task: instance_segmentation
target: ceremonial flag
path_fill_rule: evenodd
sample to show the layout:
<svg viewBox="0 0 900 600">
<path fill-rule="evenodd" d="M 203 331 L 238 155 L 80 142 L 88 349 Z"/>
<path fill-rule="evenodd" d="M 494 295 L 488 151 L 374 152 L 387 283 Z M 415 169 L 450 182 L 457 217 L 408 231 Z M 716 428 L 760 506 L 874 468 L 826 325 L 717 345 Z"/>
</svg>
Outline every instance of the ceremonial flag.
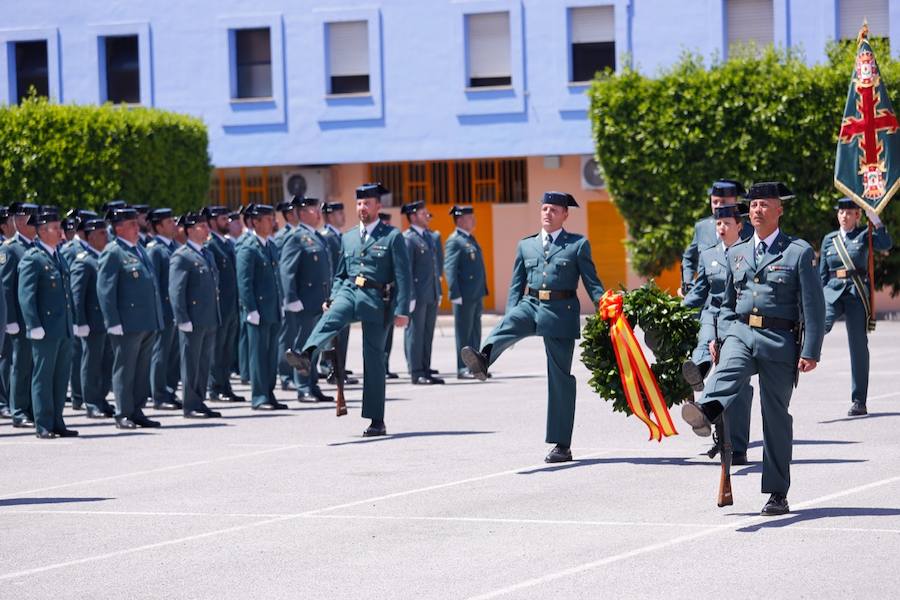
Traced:
<svg viewBox="0 0 900 600">
<path fill-rule="evenodd" d="M 838 139 L 834 175 L 835 187 L 864 209 L 871 209 L 879 215 L 900 187 L 900 125 L 883 81 L 873 52 L 868 41 L 868 26 L 864 24 L 857 41 L 857 53 Z"/>
</svg>

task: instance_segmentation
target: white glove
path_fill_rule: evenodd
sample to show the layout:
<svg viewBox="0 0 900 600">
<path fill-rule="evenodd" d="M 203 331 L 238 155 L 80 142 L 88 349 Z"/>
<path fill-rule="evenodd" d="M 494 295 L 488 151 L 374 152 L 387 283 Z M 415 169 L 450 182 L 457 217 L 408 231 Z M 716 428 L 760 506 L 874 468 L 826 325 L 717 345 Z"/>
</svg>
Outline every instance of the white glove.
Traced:
<svg viewBox="0 0 900 600">
<path fill-rule="evenodd" d="M 115 326 L 108 329 L 108 333 L 111 335 L 120 336 L 124 335 L 124 333 L 122 325 L 121 324 Z"/>
<path fill-rule="evenodd" d="M 409 312 L 411 313 L 415 310 L 416 304 L 416 300 L 412 300 L 410 301 L 410 305 Z"/>
<path fill-rule="evenodd" d="M 880 228 L 883 224 L 878 215 L 874 211 L 870 209 L 866 209 L 865 213 L 867 217 L 872 224 L 874 228 Z"/>
<path fill-rule="evenodd" d="M 37 327 L 32 329 L 27 332 L 27 337 L 34 340 L 41 340 L 46 336 L 45 331 L 43 327 Z"/>
<path fill-rule="evenodd" d="M 253 325 L 259 325 L 260 321 L 260 316 L 258 311 L 252 311 L 246 316 L 246 321 Z"/>
<path fill-rule="evenodd" d="M 177 326 L 180 331 L 188 333 L 192 332 L 193 330 L 192 322 L 188 321 L 190 322 L 180 323 Z"/>
<path fill-rule="evenodd" d="M 7 324 L 5 329 L 7 334 L 14 335 L 18 334 L 20 330 L 18 323 L 14 322 Z"/>
<path fill-rule="evenodd" d="M 451 299 L 451 303 L 455 305 L 461 305 L 463 304 L 463 300 L 460 296 L 459 298 Z"/>
<path fill-rule="evenodd" d="M 286 311 L 291 312 L 298 312 L 302 311 L 304 307 L 302 301 L 297 300 L 292 302 L 287 303 L 284 307 Z"/>
<path fill-rule="evenodd" d="M 77 337 L 87 337 L 90 333 L 90 328 L 87 324 L 82 326 L 74 326 L 74 332 Z"/>
</svg>

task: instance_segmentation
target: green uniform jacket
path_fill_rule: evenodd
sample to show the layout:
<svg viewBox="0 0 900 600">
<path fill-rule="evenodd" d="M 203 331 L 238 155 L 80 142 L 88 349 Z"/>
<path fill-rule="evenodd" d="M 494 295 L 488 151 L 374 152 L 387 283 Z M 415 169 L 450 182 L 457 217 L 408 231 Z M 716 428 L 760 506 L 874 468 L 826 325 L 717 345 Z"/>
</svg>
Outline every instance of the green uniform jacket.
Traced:
<svg viewBox="0 0 900 600">
<path fill-rule="evenodd" d="M 439 238 L 435 242 L 435 236 L 428 230 L 424 230 L 424 236 L 411 227 L 402 233 L 405 241 L 410 264 L 412 280 L 411 293 L 411 299 L 415 299 L 418 303 L 427 304 L 439 302 L 441 294 L 439 256 L 434 244 L 440 244 Z"/>
<path fill-rule="evenodd" d="M 70 277 L 74 308 L 75 324 L 79 326 L 87 325 L 92 333 L 102 333 L 106 331 L 104 325 L 103 316 L 97 291 L 98 256 L 92 250 L 82 250 L 76 254 L 70 270 Z"/>
<path fill-rule="evenodd" d="M 719 319 L 734 320 L 726 335 L 739 337 L 760 359 L 781 362 L 794 362 L 800 357 L 819 361 L 824 335 L 825 305 L 821 285 L 818 277 L 813 249 L 806 241 L 788 236 L 781 232 L 757 265 L 752 239 L 736 244 L 729 249 L 728 262 L 729 271 L 725 294 Z M 803 322 L 805 327 L 804 341 L 798 358 L 794 332 L 788 330 L 771 328 L 753 328 L 737 320 L 738 315 L 755 315 Z"/>
<path fill-rule="evenodd" d="M 176 249 L 169 261 L 169 291 L 176 325 L 191 322 L 194 328 L 214 328 L 222 323 L 219 307 L 218 272 L 211 254 L 209 260 L 187 243 Z"/>
<path fill-rule="evenodd" d="M 124 333 L 161 330 L 164 326 L 162 315 L 161 296 L 156 278 L 148 259 L 144 262 L 120 237 L 107 244 L 100 257 L 97 278 L 97 291 L 107 330 L 118 325 L 122 326 Z"/>
<path fill-rule="evenodd" d="M 835 271 L 845 268 L 836 250 L 834 240 L 840 233 L 840 229 L 829 233 L 824 236 L 820 249 L 819 274 L 824 291 L 825 300 L 830 304 L 836 302 L 847 290 L 852 295 L 857 296 L 852 277 L 841 278 L 835 277 Z M 857 271 L 859 271 L 863 284 L 868 287 L 868 227 L 858 227 L 848 233 L 845 245 Z M 874 229 L 872 240 L 873 249 L 877 251 L 888 251 L 892 246 L 892 240 L 885 226 Z"/>
<path fill-rule="evenodd" d="M 682 304 L 694 308 L 702 308 L 700 319 L 702 323 L 713 324 L 716 320 L 725 296 L 728 272 L 727 257 L 721 241 L 715 245 L 705 249 L 700 253 L 699 266 L 694 284 L 684 298 Z M 724 336 L 728 322 L 720 323 L 719 334 L 720 338 Z"/>
<path fill-rule="evenodd" d="M 219 305 L 222 317 L 226 318 L 238 312 L 237 276 L 236 269 L 236 253 L 230 242 L 226 239 L 211 233 L 205 247 L 212 253 L 218 273 L 219 299 Z"/>
<path fill-rule="evenodd" d="M 693 281 L 698 268 L 699 258 L 701 251 L 720 242 L 716 230 L 716 219 L 711 215 L 700 220 L 695 223 L 693 236 L 690 244 L 683 254 L 681 267 L 682 271 L 682 282 L 690 285 Z M 745 240 L 752 238 L 755 233 L 752 226 L 746 218 L 743 222 L 740 239 Z"/>
<path fill-rule="evenodd" d="M 45 333 L 43 340 L 73 338 L 73 306 L 69 282 L 69 271 L 67 263 L 58 251 L 53 256 L 38 243 L 26 252 L 18 266 L 19 276 L 18 296 L 24 321 L 26 332 L 41 327 Z"/>
<path fill-rule="evenodd" d="M 372 322 L 385 321 L 385 307 L 381 291 L 373 288 L 360 288 L 354 283 L 358 275 L 382 284 L 393 283 L 395 287 L 389 309 L 396 316 L 408 316 L 410 300 L 410 265 L 405 243 L 399 230 L 379 222 L 363 245 L 358 227 L 349 230 L 342 235 L 342 254 L 336 271 L 331 296 L 332 300 L 340 294 L 347 294 L 354 304 L 355 314 L 359 320 Z"/>
<path fill-rule="evenodd" d="M 154 269 L 160 291 L 164 322 L 167 327 L 174 322 L 174 316 L 169 294 L 169 262 L 171 257 L 177 246 L 174 241 L 167 243 L 158 237 L 146 243 L 145 247 Z"/>
<path fill-rule="evenodd" d="M 485 265 L 482 251 L 475 238 L 455 230 L 447 239 L 444 267 L 451 301 L 460 298 L 466 301 L 476 301 L 488 294 Z"/>
<path fill-rule="evenodd" d="M 331 261 L 331 253 L 325 239 L 301 225 L 294 228 L 283 237 L 280 255 L 280 273 L 285 305 L 300 300 L 305 310 L 321 313 L 323 303 L 329 298 L 333 269 Z"/>
<path fill-rule="evenodd" d="M 32 248 L 33 244 L 18 233 L 4 242 L 0 249 L 0 274 L 2 274 L 3 288 L 5 296 L 7 309 L 7 323 L 17 323 L 22 334 L 25 325 L 17 293 L 18 287 L 18 264 L 28 249 Z"/>
<path fill-rule="evenodd" d="M 270 246 L 274 246 L 270 239 L 264 246 L 255 234 L 249 234 L 237 247 L 237 275 L 238 289 L 243 319 L 248 314 L 255 311 L 260 314 L 260 324 L 281 322 L 281 295 L 278 263 L 273 250 Z"/>
<path fill-rule="evenodd" d="M 331 263 L 334 269 L 339 265 L 342 248 L 342 234 L 329 226 L 325 226 L 320 232 L 326 241 L 331 257 Z"/>
<path fill-rule="evenodd" d="M 524 238 L 518 243 L 507 307 L 507 313 L 522 301 L 538 301 L 526 295 L 526 288 L 537 290 L 576 291 L 580 277 L 594 304 L 598 303 L 605 290 L 596 273 L 589 242 L 584 236 L 562 230 L 558 235 L 545 257 L 541 235 L 537 234 Z M 543 337 L 580 338 L 580 308 L 577 296 L 569 299 L 540 301 L 536 315 L 537 335 Z"/>
</svg>

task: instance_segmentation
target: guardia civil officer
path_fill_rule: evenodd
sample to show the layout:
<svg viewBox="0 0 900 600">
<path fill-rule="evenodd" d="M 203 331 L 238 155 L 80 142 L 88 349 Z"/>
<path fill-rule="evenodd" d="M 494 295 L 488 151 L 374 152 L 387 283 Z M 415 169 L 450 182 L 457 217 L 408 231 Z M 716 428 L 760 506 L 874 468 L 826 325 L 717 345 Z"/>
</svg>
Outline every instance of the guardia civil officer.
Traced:
<svg viewBox="0 0 900 600">
<path fill-rule="evenodd" d="M 106 246 L 100 256 L 97 277 L 97 290 L 105 325 L 110 338 L 114 356 L 112 386 L 116 404 L 116 428 L 133 429 L 137 427 L 159 427 L 160 423 L 147 418 L 141 407 L 150 394 L 149 372 L 154 341 L 164 325 L 160 291 L 152 263 L 140 243 L 137 213 L 133 208 L 118 208 L 110 211 L 107 219 L 114 227 L 115 239 Z"/>
<path fill-rule="evenodd" d="M 546 192 L 543 197 L 541 211 L 542 232 L 524 238 L 518 244 L 506 312 L 501 322 L 490 334 L 481 350 L 466 345 L 461 352 L 464 363 L 477 379 L 486 380 L 488 367 L 509 347 L 523 338 L 535 335 L 543 337 L 547 355 L 548 383 L 548 406 L 546 442 L 556 445 L 545 458 L 545 462 L 562 462 L 572 460 L 571 443 L 575 409 L 576 383 L 571 371 L 575 342 L 580 336 L 580 309 L 577 293 L 579 277 L 595 305 L 599 302 L 604 290 L 593 263 L 589 241 L 584 236 L 563 230 L 569 207 L 579 207 L 570 193 Z"/>
<path fill-rule="evenodd" d="M 433 376 L 430 371 L 430 362 L 427 352 L 434 334 L 434 318 L 440 298 L 440 270 L 434 238 L 426 228 L 427 222 L 427 212 L 424 201 L 417 201 L 403 205 L 402 210 L 410 226 L 403 234 L 409 257 L 412 278 L 411 295 L 412 305 L 409 324 L 404 332 L 405 350 L 409 372 L 413 384 L 422 385 L 443 384 L 444 380 Z"/>
<path fill-rule="evenodd" d="M 287 391 L 296 387 L 294 380 L 294 371 L 284 359 L 285 352 L 292 347 L 293 342 L 297 335 L 298 325 L 296 312 L 285 309 L 279 332 L 278 343 L 278 373 L 281 383 L 282 390 Z M 299 221 L 297 213 L 304 196 L 294 196 L 290 201 L 280 202 L 275 209 L 281 213 L 284 219 L 284 225 L 275 232 L 273 240 L 274 246 L 278 253 L 279 259 L 286 239 L 297 226 Z M 281 290 L 286 291 L 286 287 L 283 282 Z"/>
<path fill-rule="evenodd" d="M 188 212 L 179 219 L 178 226 L 184 230 L 187 238 L 184 245 L 175 250 L 169 261 L 169 295 L 179 332 L 183 414 L 185 418 L 219 418 L 222 414 L 209 408 L 204 402 L 206 394 L 217 329 L 221 324 L 218 295 L 218 273 L 212 253 L 203 245 L 210 234 L 205 220 L 199 214 Z"/>
<path fill-rule="evenodd" d="M 450 299 L 453 308 L 457 361 L 457 379 L 470 379 L 475 377 L 465 366 L 461 357 L 462 348 L 468 346 L 475 348 L 481 348 L 481 322 L 484 296 L 488 293 L 483 253 L 474 236 L 475 220 L 473 207 L 456 205 L 449 210 L 457 229 L 447 238 L 444 268 Z"/>
<path fill-rule="evenodd" d="M 181 410 L 182 406 L 175 394 L 180 376 L 179 348 L 177 331 L 169 294 L 169 275 L 170 259 L 178 245 L 174 240 L 177 228 L 171 208 L 156 208 L 149 212 L 148 218 L 153 234 L 152 239 L 143 244 L 153 267 L 155 276 L 160 290 L 163 313 L 163 327 L 157 335 L 154 341 L 150 370 L 150 379 L 153 407 L 159 410 Z"/>
<path fill-rule="evenodd" d="M 335 270 L 340 260 L 342 231 L 346 224 L 346 216 L 343 203 L 336 202 L 322 204 L 322 213 L 324 224 L 321 233 L 325 239 L 329 249 L 332 268 Z M 351 376 L 352 371 L 346 368 L 346 363 L 350 332 L 350 327 L 346 326 L 338 335 L 341 354 L 340 358 L 344 367 L 346 385 L 355 385 L 359 380 Z M 328 383 L 336 383 L 333 365 L 328 365 L 330 374 Z"/>
<path fill-rule="evenodd" d="M 11 335 L 7 337 L 5 327 L 7 320 L 6 294 L 2 290 L 2 280 L 0 280 L 0 321 L 3 325 L 0 329 L 0 418 L 12 418 L 9 406 L 9 390 L 12 347 Z M 9 221 L 8 207 L 0 206 L 0 245 L 5 242 L 11 229 L 14 236 L 14 229 Z"/>
<path fill-rule="evenodd" d="M 238 290 L 242 312 L 241 316 L 246 325 L 252 408 L 256 410 L 268 410 L 287 409 L 286 405 L 275 400 L 274 393 L 277 363 L 278 334 L 281 320 L 281 294 L 278 263 L 270 236 L 274 229 L 274 210 L 270 205 L 250 204 L 244 213 L 249 216 L 252 230 L 238 246 L 236 255 Z"/>
<path fill-rule="evenodd" d="M 238 356 L 239 374 L 242 385 L 250 383 L 250 354 L 247 331 L 248 324 L 245 318 L 239 318 L 238 349 Z M 248 239 L 254 239 L 253 221 L 248 211 L 251 205 L 245 205 L 238 211 L 239 215 L 238 221 L 243 225 L 241 231 L 237 238 L 232 238 L 234 241 L 234 248 L 236 257 L 241 245 Z M 242 315 L 244 313 L 242 304 L 240 306 L 240 293 L 239 296 L 239 304 Z"/>
<path fill-rule="evenodd" d="M 425 210 L 426 224 L 425 230 L 432 238 L 437 261 L 437 266 L 438 304 L 440 303 L 440 299 L 443 295 L 443 289 L 442 278 L 444 274 L 444 264 L 445 260 L 443 243 L 440 232 L 429 228 L 433 215 L 430 211 Z M 433 332 L 430 337 L 426 337 L 424 347 L 424 358 L 426 366 L 426 370 L 430 376 L 436 376 L 440 371 L 431 367 L 433 351 Z M 427 326 L 432 332 L 435 330 L 437 321 L 438 312 L 436 309 L 433 313 L 429 314 Z"/>
<path fill-rule="evenodd" d="M 152 230 L 150 217 L 151 207 L 146 204 L 132 204 L 131 207 L 136 211 L 138 216 L 139 236 L 139 241 L 142 246 L 146 247 L 150 242 L 154 240 L 154 236 Z"/>
<path fill-rule="evenodd" d="M 98 218 L 79 219 L 78 230 L 82 237 L 83 249 L 75 254 L 70 270 L 70 276 L 77 338 L 81 347 L 81 362 L 77 366 L 81 373 L 80 380 L 88 418 L 98 419 L 115 417 L 115 410 L 106 399 L 111 387 L 113 356 L 111 343 L 107 335 L 97 290 L 97 275 L 100 256 L 108 242 L 106 222 Z"/>
<path fill-rule="evenodd" d="M 765 516 L 784 514 L 789 511 L 787 496 L 790 484 L 790 466 L 792 450 L 792 418 L 788 410 L 797 372 L 813 371 L 819 360 L 824 333 L 825 303 L 817 271 L 814 251 L 808 243 L 780 231 L 779 224 L 784 202 L 795 197 L 782 182 L 753 183 L 747 196 L 750 202 L 750 219 L 755 231 L 751 239 L 735 245 L 729 252 L 726 288 L 720 312 L 720 320 L 731 320 L 720 351 L 720 358 L 700 401 L 684 403 L 682 410 L 683 417 L 699 436 L 710 436 L 712 424 L 738 400 L 753 373 L 759 375 L 764 441 L 762 491 L 771 495 L 760 513 Z M 800 327 L 805 329 L 801 342 L 798 338 Z"/>
<path fill-rule="evenodd" d="M 322 316 L 324 305 L 329 298 L 334 270 L 331 263 L 331 253 L 325 238 L 316 228 L 320 220 L 320 207 L 317 198 L 296 198 L 299 220 L 297 224 L 285 238 L 281 251 L 280 272 L 284 294 L 285 316 L 293 319 L 296 325 L 296 336 L 287 349 L 302 349 L 316 324 Z M 307 376 L 296 375 L 297 399 L 302 402 L 332 402 L 334 398 L 323 393 L 318 384 L 318 371 L 314 367 Z"/>
<path fill-rule="evenodd" d="M 362 417 L 372 420 L 362 435 L 367 437 L 386 435 L 384 416 L 385 387 L 384 360 L 384 346 L 389 322 L 401 327 L 407 326 L 410 309 L 410 267 L 405 243 L 399 230 L 384 224 L 377 216 L 381 206 L 381 196 L 389 192 L 379 183 L 368 183 L 356 189 L 359 227 L 343 234 L 341 259 L 337 268 L 330 298 L 330 306 L 311 333 L 300 353 L 288 352 L 288 361 L 304 377 L 310 373 L 317 352 L 328 348 L 333 337 L 352 322 L 360 321 L 362 325 L 364 374 L 363 383 Z"/>
<path fill-rule="evenodd" d="M 61 221 L 61 229 L 62 233 L 61 240 L 61 244 L 65 244 L 72 241 L 75 238 L 76 232 L 77 221 L 72 211 L 70 211 Z"/>
<path fill-rule="evenodd" d="M 209 379 L 209 401 L 236 402 L 246 401 L 243 397 L 235 394 L 230 383 L 230 375 L 234 366 L 237 362 L 237 351 L 239 324 L 236 261 L 234 245 L 226 236 L 229 230 L 230 218 L 228 209 L 222 206 L 209 206 L 202 211 L 211 234 L 204 245 L 215 261 L 218 277 L 218 299 L 221 323 L 216 332 Z"/>
<path fill-rule="evenodd" d="M 714 245 L 718 242 L 716 231 L 714 214 L 695 222 L 693 236 L 690 244 L 683 254 L 681 266 L 682 270 L 682 284 L 681 293 L 686 294 L 690 289 L 697 271 L 700 251 Z M 746 193 L 742 184 L 736 180 L 726 179 L 721 179 L 714 182 L 708 191 L 711 211 L 718 207 L 733 205 Z M 746 221 L 741 230 L 740 239 L 747 239 L 753 235 L 752 226 Z"/>
<path fill-rule="evenodd" d="M 385 356 L 384 360 L 386 377 L 388 379 L 398 379 L 400 375 L 390 370 L 390 356 L 392 351 L 394 332 L 394 323 L 389 323 L 385 339 L 385 345 L 384 352 Z M 377 216 L 379 221 L 384 225 L 391 226 L 392 215 L 387 212 L 379 212 Z"/>
<path fill-rule="evenodd" d="M 746 205 L 728 205 L 715 208 L 716 230 L 720 242 L 701 251 L 696 280 L 682 301 L 683 305 L 702 309 L 700 315 L 700 328 L 697 344 L 691 358 L 682 365 L 682 373 L 685 380 L 696 392 L 703 392 L 704 380 L 712 367 L 709 345 L 722 339 L 731 321 L 718 319 L 726 289 L 728 252 L 739 241 L 746 209 Z M 727 413 L 732 447 L 732 465 L 746 465 L 753 388 L 748 384 L 741 392 Z"/>
<path fill-rule="evenodd" d="M 59 214 L 54 211 L 42 211 L 30 216 L 28 223 L 36 228 L 36 241 L 25 253 L 18 265 L 19 277 L 18 294 L 26 335 L 30 339 L 33 361 L 31 392 L 37 438 L 76 437 L 79 432 L 66 428 L 63 415 L 71 367 L 72 340 L 74 332 L 72 299 L 70 290 L 68 264 L 56 249 L 63 237 Z"/>
<path fill-rule="evenodd" d="M 0 268 L 7 307 L 6 334 L 12 337 L 12 350 L 9 393 L 9 405 L 14 427 L 27 428 L 34 427 L 34 417 L 31 392 L 32 384 L 33 361 L 30 338 L 26 335 L 24 320 L 18 294 L 19 280 L 18 266 L 25 253 L 33 246 L 36 235 L 35 227 L 28 221 L 40 212 L 37 204 L 16 202 L 9 206 L 17 233 L 0 246 Z"/>
<path fill-rule="evenodd" d="M 845 315 L 851 367 L 851 405 L 848 416 L 858 416 L 867 414 L 867 398 L 869 374 L 869 355 L 867 335 L 870 325 L 874 330 L 874 320 L 869 303 L 868 255 L 869 235 L 868 228 L 860 225 L 861 209 L 850 199 L 842 198 L 836 207 L 839 229 L 825 235 L 820 248 L 819 272 L 826 302 L 825 334 L 830 332 L 836 319 Z M 875 251 L 888 251 L 892 245 L 892 239 L 875 211 L 867 210 L 866 214 L 873 225 L 872 246 Z"/>
</svg>

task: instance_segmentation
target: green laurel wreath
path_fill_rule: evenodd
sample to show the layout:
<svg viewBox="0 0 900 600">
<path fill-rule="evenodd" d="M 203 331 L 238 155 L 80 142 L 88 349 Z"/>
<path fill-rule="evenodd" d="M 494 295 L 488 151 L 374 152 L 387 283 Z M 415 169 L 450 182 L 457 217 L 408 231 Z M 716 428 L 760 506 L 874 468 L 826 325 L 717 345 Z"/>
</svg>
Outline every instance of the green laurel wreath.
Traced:
<svg viewBox="0 0 900 600">
<path fill-rule="evenodd" d="M 681 373 L 681 364 L 689 358 L 696 344 L 700 325 L 696 309 L 682 306 L 680 298 L 674 297 L 662 290 L 652 280 L 640 288 L 624 292 L 623 312 L 632 328 L 644 330 L 645 343 L 653 351 L 644 353 L 658 382 L 668 408 L 692 397 L 692 390 L 683 379 Z M 596 314 L 589 317 L 583 333 L 581 360 L 592 374 L 589 384 L 604 400 L 613 402 L 613 411 L 631 415 L 621 381 L 617 362 L 609 334 L 609 324 Z"/>
</svg>

